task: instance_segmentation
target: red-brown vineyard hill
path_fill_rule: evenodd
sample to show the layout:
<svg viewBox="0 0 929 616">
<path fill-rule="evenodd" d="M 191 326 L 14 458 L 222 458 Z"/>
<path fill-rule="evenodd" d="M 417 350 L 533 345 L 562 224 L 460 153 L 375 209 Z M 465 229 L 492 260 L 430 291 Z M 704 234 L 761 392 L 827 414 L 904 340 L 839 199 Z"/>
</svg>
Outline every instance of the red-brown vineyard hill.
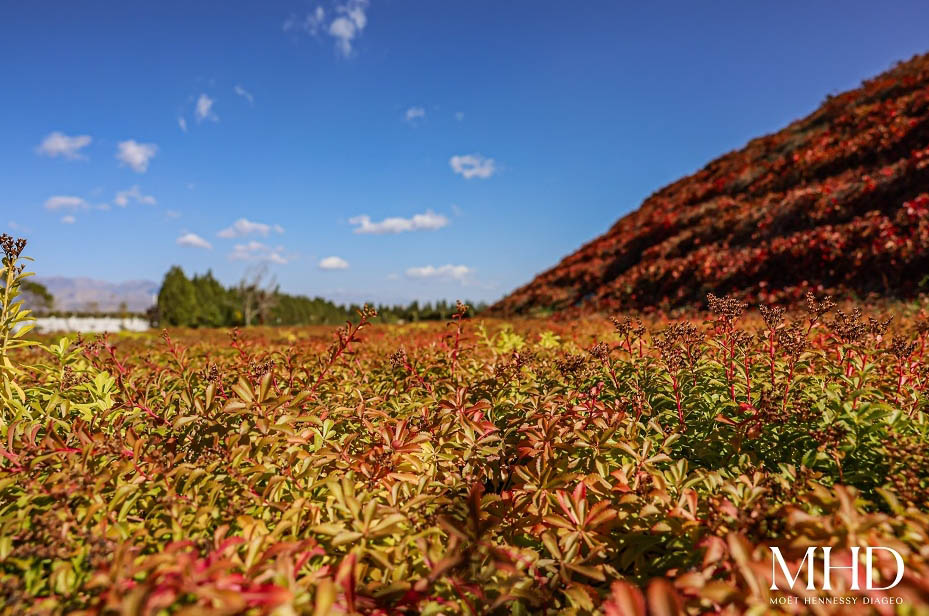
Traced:
<svg viewBox="0 0 929 616">
<path fill-rule="evenodd" d="M 751 302 L 794 302 L 809 290 L 843 296 L 876 294 L 905 298 L 920 293 L 929 269 L 929 56 L 918 56 L 866 82 L 860 88 L 830 97 L 815 112 L 775 133 L 752 140 L 743 149 L 721 156 L 696 173 L 659 190 L 606 232 L 494 305 L 492 311 L 505 314 L 527 313 L 539 309 L 617 310 L 683 306 L 702 303 L 707 292 L 734 294 Z"/>
</svg>

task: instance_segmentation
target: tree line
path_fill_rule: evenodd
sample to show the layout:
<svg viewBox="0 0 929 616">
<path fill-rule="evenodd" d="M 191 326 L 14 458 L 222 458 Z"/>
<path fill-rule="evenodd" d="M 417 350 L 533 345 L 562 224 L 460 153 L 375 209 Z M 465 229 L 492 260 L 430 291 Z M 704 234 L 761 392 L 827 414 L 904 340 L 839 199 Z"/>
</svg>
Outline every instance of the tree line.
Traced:
<svg viewBox="0 0 929 616">
<path fill-rule="evenodd" d="M 313 298 L 281 292 L 275 280 L 268 277 L 266 269 L 257 269 L 236 284 L 225 288 L 209 271 L 188 277 L 180 266 L 174 266 L 165 274 L 151 318 L 161 326 L 218 327 L 261 325 L 289 325 L 338 324 L 356 318 L 360 304 L 341 305 L 320 297 Z M 456 309 L 455 302 L 442 301 L 420 304 L 417 300 L 405 305 L 376 305 L 380 322 L 402 322 L 449 319 Z M 482 302 L 476 305 L 470 303 L 473 313 L 487 306 Z"/>
</svg>

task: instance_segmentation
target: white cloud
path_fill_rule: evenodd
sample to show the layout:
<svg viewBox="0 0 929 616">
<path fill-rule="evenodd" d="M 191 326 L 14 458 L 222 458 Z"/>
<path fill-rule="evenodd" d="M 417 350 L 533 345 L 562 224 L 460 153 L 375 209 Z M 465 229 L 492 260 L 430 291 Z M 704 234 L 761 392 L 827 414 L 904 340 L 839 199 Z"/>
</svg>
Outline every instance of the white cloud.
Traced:
<svg viewBox="0 0 929 616">
<path fill-rule="evenodd" d="M 246 99 L 250 104 L 254 104 L 254 96 L 241 85 L 234 85 L 234 92 L 238 95 Z"/>
<path fill-rule="evenodd" d="M 451 157 L 449 163 L 454 173 L 462 175 L 466 179 L 478 178 L 482 179 L 486 179 L 492 176 L 496 171 L 495 163 L 494 159 L 485 157 L 479 154 L 470 154 L 466 155 L 456 155 Z"/>
<path fill-rule="evenodd" d="M 218 117 L 213 110 L 215 99 L 210 98 L 206 93 L 201 93 L 195 104 L 195 115 L 198 122 L 201 122 L 206 119 L 214 121 L 218 121 Z"/>
<path fill-rule="evenodd" d="M 461 282 L 465 281 L 469 275 L 473 273 L 473 269 L 463 265 L 453 265 L 450 264 L 437 267 L 430 265 L 419 267 L 412 267 L 407 269 L 405 273 L 408 278 L 422 279 L 455 280 Z"/>
<path fill-rule="evenodd" d="M 166 218 L 171 219 L 175 219 L 180 217 L 181 215 L 182 214 L 178 211 L 174 210 L 166 210 L 165 213 Z"/>
<path fill-rule="evenodd" d="M 157 202 L 154 196 L 142 194 L 138 185 L 134 185 L 129 189 L 118 192 L 113 200 L 113 204 L 123 207 L 127 206 L 130 201 L 148 205 L 155 205 Z"/>
<path fill-rule="evenodd" d="M 44 206 L 46 209 L 54 211 L 68 209 L 72 210 L 83 209 L 87 209 L 89 206 L 85 199 L 75 196 L 66 196 L 61 195 L 57 196 L 52 196 L 46 200 Z"/>
<path fill-rule="evenodd" d="M 353 232 L 361 234 L 374 234 L 397 233 L 421 230 L 437 230 L 447 225 L 449 221 L 446 217 L 427 209 L 425 213 L 417 214 L 410 218 L 390 217 L 378 222 L 372 222 L 370 216 L 362 215 L 351 218 L 348 222 L 353 225 L 357 225 Z"/>
<path fill-rule="evenodd" d="M 253 240 L 243 244 L 235 244 L 233 252 L 228 255 L 229 260 L 236 261 L 262 260 L 280 264 L 288 264 L 288 259 L 281 254 L 282 248 L 279 246 L 273 249 L 266 245 L 266 244 Z"/>
<path fill-rule="evenodd" d="M 64 215 L 60 220 L 61 223 L 66 224 L 73 224 L 76 222 L 76 218 L 74 216 L 70 215 Z"/>
<path fill-rule="evenodd" d="M 425 118 L 426 112 L 423 107 L 418 107 L 414 106 L 407 109 L 405 113 L 405 120 L 410 123 L 415 123 L 416 120 Z"/>
<path fill-rule="evenodd" d="M 321 31 L 334 38 L 337 52 L 344 57 L 350 57 L 353 52 L 353 45 L 366 26 L 367 22 L 366 10 L 369 4 L 368 0 L 349 0 L 335 7 L 335 17 L 327 24 L 327 15 L 325 10 L 320 6 L 301 20 L 293 15 L 286 20 L 283 26 L 284 31 L 300 29 L 313 36 L 317 36 Z"/>
<path fill-rule="evenodd" d="M 347 269 L 349 266 L 348 262 L 337 256 L 330 256 L 323 259 L 319 262 L 319 268 L 325 270 L 334 270 Z"/>
<path fill-rule="evenodd" d="M 80 153 L 81 149 L 89 145 L 92 141 L 92 136 L 86 135 L 68 136 L 60 132 L 55 131 L 46 136 L 36 150 L 39 154 L 51 157 L 56 157 L 60 156 L 72 160 L 87 158 Z"/>
<path fill-rule="evenodd" d="M 178 124 L 181 130 L 186 133 L 188 131 L 187 122 L 185 118 L 181 116 L 180 115 L 177 119 Z"/>
<path fill-rule="evenodd" d="M 368 0 L 349 0 L 344 4 L 336 7 L 336 12 L 342 14 L 330 23 L 328 33 L 336 39 L 336 49 L 345 57 L 352 55 L 354 39 L 361 34 L 367 23 L 366 11 L 368 4 Z"/>
<path fill-rule="evenodd" d="M 245 218 L 240 218 L 234 222 L 231 226 L 221 230 L 216 234 L 223 238 L 235 238 L 253 234 L 257 234 L 266 237 L 272 230 L 278 233 L 283 233 L 284 229 L 280 224 L 271 225 L 263 223 L 251 221 Z"/>
<path fill-rule="evenodd" d="M 212 249 L 212 245 L 206 240 L 200 236 L 194 233 L 186 233 L 177 238 L 176 242 L 178 245 L 194 247 L 208 249 Z"/>
<path fill-rule="evenodd" d="M 356 28 L 351 20 L 345 17 L 339 17 L 330 24 L 329 30 L 329 34 L 337 39 L 337 49 L 346 57 L 350 56 L 352 49 L 352 41 L 356 35 Z"/>
<path fill-rule="evenodd" d="M 464 112 L 459 111 L 455 113 L 455 116 L 456 120 L 460 122 L 464 120 L 465 115 Z"/>
<path fill-rule="evenodd" d="M 123 164 L 128 166 L 138 173 L 142 173 L 146 172 L 150 161 L 156 154 L 158 149 L 155 144 L 147 143 L 140 143 L 133 140 L 118 142 L 118 149 L 116 157 Z"/>
</svg>

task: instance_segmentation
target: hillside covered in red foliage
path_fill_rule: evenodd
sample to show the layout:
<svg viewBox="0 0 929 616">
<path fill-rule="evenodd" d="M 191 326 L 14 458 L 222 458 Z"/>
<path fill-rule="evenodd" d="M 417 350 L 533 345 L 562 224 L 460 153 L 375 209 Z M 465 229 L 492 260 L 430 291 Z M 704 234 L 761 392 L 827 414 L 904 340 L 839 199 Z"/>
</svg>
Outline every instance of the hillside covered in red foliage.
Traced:
<svg viewBox="0 0 929 616">
<path fill-rule="evenodd" d="M 920 293 L 929 265 L 929 54 L 916 57 L 848 92 L 828 98 L 817 111 L 778 132 L 752 140 L 744 148 L 715 159 L 703 169 L 656 192 L 635 211 L 617 221 L 612 228 L 493 306 L 492 311 L 509 314 L 578 307 L 594 310 L 666 308 L 702 304 L 707 293 L 733 294 L 751 302 L 791 303 L 802 298 L 808 290 L 839 295 L 907 297 Z"/>
</svg>

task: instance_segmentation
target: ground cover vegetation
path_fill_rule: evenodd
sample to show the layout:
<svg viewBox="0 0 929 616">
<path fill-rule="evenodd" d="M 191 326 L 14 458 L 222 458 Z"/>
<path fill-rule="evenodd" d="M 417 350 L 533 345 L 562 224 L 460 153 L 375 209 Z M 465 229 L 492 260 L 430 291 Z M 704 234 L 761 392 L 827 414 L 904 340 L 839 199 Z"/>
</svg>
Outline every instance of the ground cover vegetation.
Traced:
<svg viewBox="0 0 929 616">
<path fill-rule="evenodd" d="M 767 305 L 751 310 L 734 298 L 709 295 L 704 311 L 687 319 L 617 315 L 568 320 L 467 320 L 463 304 L 446 324 L 381 325 L 370 307 L 340 329 L 325 327 L 174 330 L 121 336 L 33 338 L 19 301 L 25 243 L 4 235 L 0 311 L 0 614 L 564 614 L 926 613 L 929 605 L 929 467 L 925 357 L 929 321 L 920 302 L 848 306 L 811 296 L 795 311 Z M 851 590 L 848 569 L 833 573 L 831 590 L 771 590 L 771 546 L 778 546 L 795 572 L 808 545 L 894 547 L 906 562 L 902 581 L 888 593 Z M 876 553 L 874 579 L 883 586 L 895 577 L 895 564 L 887 553 Z M 858 598 L 857 605 L 803 605 L 805 596 Z M 863 599 L 900 596 L 903 605 L 862 605 Z M 770 604 L 775 596 L 798 598 L 799 604 Z"/>
<path fill-rule="evenodd" d="M 540 310 L 581 308 L 605 311 L 703 305 L 707 292 L 735 295 L 753 304 L 802 301 L 807 292 L 865 298 L 870 294 L 911 298 L 926 290 L 929 256 L 929 55 L 918 56 L 862 84 L 860 88 L 831 96 L 815 112 L 777 132 L 750 141 L 745 147 L 716 159 L 696 173 L 664 187 L 645 200 L 638 209 L 617 221 L 610 229 L 492 307 L 499 314 L 529 314 Z"/>
</svg>

